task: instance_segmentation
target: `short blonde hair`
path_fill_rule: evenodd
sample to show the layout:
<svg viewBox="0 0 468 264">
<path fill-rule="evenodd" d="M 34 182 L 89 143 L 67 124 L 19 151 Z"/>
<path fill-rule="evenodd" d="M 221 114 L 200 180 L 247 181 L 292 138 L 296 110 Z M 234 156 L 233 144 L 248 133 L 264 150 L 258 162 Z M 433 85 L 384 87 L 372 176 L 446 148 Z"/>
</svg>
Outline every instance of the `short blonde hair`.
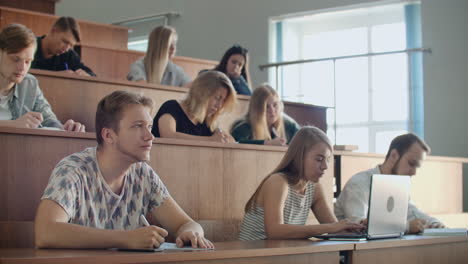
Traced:
<svg viewBox="0 0 468 264">
<path fill-rule="evenodd" d="M 325 133 L 317 127 L 309 126 L 303 126 L 296 134 L 293 138 L 289 146 L 287 151 L 278 165 L 260 184 L 245 206 L 245 212 L 247 212 L 255 207 L 256 201 L 261 188 L 266 180 L 272 175 L 278 173 L 284 174 L 289 184 L 292 185 L 307 181 L 304 174 L 304 163 L 305 155 L 315 146 L 320 143 L 325 143 L 331 152 L 332 150 L 332 146 L 331 142 Z"/>
<path fill-rule="evenodd" d="M 36 43 L 36 38 L 32 30 L 23 25 L 19 24 L 10 24 L 4 27 L 0 33 L 0 50 L 4 51 L 8 54 L 17 53 L 28 47 L 33 46 L 36 48 L 37 44 Z"/>
<path fill-rule="evenodd" d="M 185 100 L 182 103 L 190 114 L 194 117 L 196 121 L 201 123 L 205 122 L 212 132 L 216 127 L 216 121 L 220 114 L 224 112 L 231 112 L 233 109 L 237 101 L 236 92 L 229 78 L 223 73 L 216 71 L 207 71 L 200 74 L 193 82 Z M 219 88 L 225 88 L 227 91 L 227 96 L 223 105 L 216 113 L 209 117 L 207 117 L 207 111 L 209 100 Z"/>
<path fill-rule="evenodd" d="M 148 83 L 160 84 L 169 60 L 169 50 L 171 37 L 178 36 L 174 28 L 166 26 L 159 26 L 152 30 L 149 36 L 147 51 L 143 61 L 144 63 Z"/>
</svg>

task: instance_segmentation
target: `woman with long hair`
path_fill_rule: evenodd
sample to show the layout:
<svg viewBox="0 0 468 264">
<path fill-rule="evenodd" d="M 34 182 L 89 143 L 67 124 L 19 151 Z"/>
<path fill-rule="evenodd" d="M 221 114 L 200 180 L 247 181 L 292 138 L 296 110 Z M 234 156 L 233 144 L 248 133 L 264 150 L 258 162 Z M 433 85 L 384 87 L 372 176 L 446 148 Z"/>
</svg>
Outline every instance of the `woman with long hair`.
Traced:
<svg viewBox="0 0 468 264">
<path fill-rule="evenodd" d="M 316 127 L 307 126 L 300 129 L 293 139 L 287 151 L 277 167 L 261 183 L 245 206 L 245 215 L 241 226 L 240 239 L 245 240 L 281 239 L 306 238 L 325 233 L 333 233 L 342 231 L 363 229 L 363 225 L 352 223 L 347 220 L 338 221 L 328 205 L 325 197 L 323 188 L 319 181 L 324 174 L 332 157 L 332 146 L 326 134 Z M 320 224 L 307 225 L 306 221 L 311 209 Z"/>
<path fill-rule="evenodd" d="M 247 113 L 244 117 L 234 122 L 231 128 L 231 135 L 240 143 L 257 144 L 274 145 L 284 145 L 290 142 L 293 137 L 300 127 L 294 120 L 283 112 L 283 105 L 277 93 L 272 87 L 267 84 L 263 84 L 255 89 L 250 99 L 249 106 Z"/>
<path fill-rule="evenodd" d="M 234 45 L 226 51 L 222 58 L 220 62 L 214 69 L 215 70 L 225 73 L 230 79 L 233 84 L 234 88 L 238 94 L 247 95 L 251 95 L 250 82 L 250 76 L 248 68 L 249 64 L 248 50 L 238 45 Z"/>
<path fill-rule="evenodd" d="M 160 26 L 153 29 L 149 36 L 147 52 L 145 56 L 133 63 L 130 67 L 130 71 L 127 76 L 127 79 L 133 81 L 146 81 L 153 84 L 158 84 L 183 87 L 182 86 L 188 87 L 190 84 L 190 77 L 188 77 L 181 67 L 173 63 L 172 60 L 176 52 L 177 38 L 178 40 L 177 34 L 174 28 L 166 26 Z"/>
<path fill-rule="evenodd" d="M 165 102 L 160 108 L 154 119 L 152 132 L 155 137 L 163 137 L 202 140 L 222 142 L 234 142 L 233 138 L 228 134 L 217 128 L 217 120 L 221 113 L 231 111 L 236 103 L 236 94 L 231 82 L 225 74 L 215 71 L 208 71 L 201 74 L 194 80 L 186 98 L 182 101 L 170 100 Z"/>
</svg>

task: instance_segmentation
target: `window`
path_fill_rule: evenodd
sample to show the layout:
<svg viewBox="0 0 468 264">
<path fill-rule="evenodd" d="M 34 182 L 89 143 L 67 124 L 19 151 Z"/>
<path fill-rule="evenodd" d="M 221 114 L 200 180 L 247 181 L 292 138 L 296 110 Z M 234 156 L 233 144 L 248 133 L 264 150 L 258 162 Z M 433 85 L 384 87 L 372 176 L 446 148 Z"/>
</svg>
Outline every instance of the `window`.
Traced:
<svg viewBox="0 0 468 264">
<path fill-rule="evenodd" d="M 411 74 L 421 74 L 421 64 L 415 63 L 409 65 L 412 54 L 400 51 L 420 45 L 420 39 L 413 43 L 415 38 L 409 35 L 420 29 L 413 23 L 419 19 L 419 3 L 398 3 L 305 15 L 296 16 L 290 15 L 286 18 L 277 18 L 272 20 L 270 46 L 270 61 L 287 61 L 313 59 L 313 62 L 283 66 L 275 70 L 270 70 L 270 83 L 275 85 L 284 100 L 301 102 L 330 107 L 327 132 L 336 144 L 349 144 L 358 145 L 361 152 L 370 152 L 385 153 L 390 141 L 395 136 L 412 130 L 415 126 L 412 120 L 424 120 L 421 116 L 423 111 L 412 111 L 412 98 L 422 96 L 422 91 L 415 95 L 411 87 L 422 84 L 411 84 L 410 80 L 418 79 Z M 371 57 L 370 53 L 384 53 Z"/>
</svg>

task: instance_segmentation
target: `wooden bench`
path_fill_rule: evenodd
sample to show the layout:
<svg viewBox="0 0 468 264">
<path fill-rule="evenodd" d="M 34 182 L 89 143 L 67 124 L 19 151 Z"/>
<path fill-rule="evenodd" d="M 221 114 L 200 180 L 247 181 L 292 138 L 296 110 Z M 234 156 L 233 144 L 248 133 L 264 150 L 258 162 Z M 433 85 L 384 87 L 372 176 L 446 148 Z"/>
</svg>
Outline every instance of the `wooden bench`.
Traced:
<svg viewBox="0 0 468 264">
<path fill-rule="evenodd" d="M 100 47 L 106 47 L 120 49 L 126 49 L 128 44 L 128 28 L 120 26 L 101 24 L 89 21 L 81 20 L 77 20 L 80 26 L 82 43 L 80 44 L 90 45 Z M 12 23 L 20 23 L 30 28 L 38 36 L 48 34 L 52 25 L 60 17 L 42 13 L 12 8 L 4 7 L 0 7 L 0 28 Z"/>
<path fill-rule="evenodd" d="M 125 90 L 143 94 L 153 99 L 155 106 L 154 115 L 159 108 L 165 101 L 173 99 L 181 99 L 185 97 L 189 88 L 167 86 L 125 81 L 120 81 L 103 78 L 83 77 L 78 76 L 61 72 L 55 72 L 39 70 L 29 70 L 39 81 L 40 86 L 43 91 L 45 96 L 60 120 L 64 121 L 70 118 L 78 120 L 86 125 L 87 131 L 95 131 L 95 113 L 98 102 L 106 95 L 117 90 Z M 326 117 L 326 108 L 299 103 L 288 102 L 284 102 L 284 106 L 285 112 L 295 119 L 299 124 L 306 125 L 314 125 L 325 131 L 327 130 Z M 233 112 L 224 114 L 220 119 L 219 123 L 220 127 L 227 131 L 235 120 L 244 115 L 248 107 L 249 96 L 238 95 L 238 104 Z"/>
<path fill-rule="evenodd" d="M 130 68 L 130 65 L 137 60 L 144 57 L 145 53 L 143 52 L 124 49 L 117 49 L 85 45 L 81 45 L 80 50 L 82 61 L 94 71 L 98 77 L 120 80 L 125 80 Z M 212 69 L 216 66 L 217 62 L 214 61 L 180 56 L 173 57 L 173 62 L 183 68 L 186 73 L 190 76 L 192 80 L 196 78 L 201 70 Z"/>
<path fill-rule="evenodd" d="M 167 139 L 154 139 L 150 164 L 161 178 L 176 201 L 194 219 L 201 222 L 207 232 L 207 236 L 214 241 L 223 241 L 237 239 L 239 224 L 244 214 L 244 206 L 263 178 L 275 168 L 286 151 L 286 147 L 277 147 L 237 144 L 205 143 L 196 141 Z M 33 221 L 36 209 L 54 167 L 62 158 L 96 144 L 95 137 L 93 133 L 71 133 L 41 129 L 23 129 L 0 127 L 0 149 L 9 154 L 0 160 L 0 179 L 4 184 L 0 185 L 0 221 L 6 222 Z M 324 187 L 326 197 L 330 207 L 333 199 L 333 170 L 331 167 L 321 181 Z M 310 221 L 314 221 L 313 216 Z"/>
</svg>

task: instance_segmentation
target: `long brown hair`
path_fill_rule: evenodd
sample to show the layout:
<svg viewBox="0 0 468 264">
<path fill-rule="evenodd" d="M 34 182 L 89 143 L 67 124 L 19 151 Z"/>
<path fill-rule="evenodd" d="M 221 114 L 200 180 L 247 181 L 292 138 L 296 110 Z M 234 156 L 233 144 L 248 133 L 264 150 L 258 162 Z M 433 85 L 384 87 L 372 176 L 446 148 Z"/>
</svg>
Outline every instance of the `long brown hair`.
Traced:
<svg viewBox="0 0 468 264">
<path fill-rule="evenodd" d="M 278 119 L 272 125 L 275 129 L 278 136 L 286 139 L 283 116 L 283 103 L 279 99 L 277 92 L 268 84 L 263 84 L 258 87 L 254 89 L 253 93 L 250 98 L 248 110 L 245 116 L 240 120 L 244 120 L 251 125 L 252 133 L 252 139 L 257 140 L 270 140 L 272 139 L 269 127 L 268 127 L 266 115 L 267 109 L 267 100 L 271 97 L 273 97 L 279 101 L 280 113 Z M 234 122 L 235 125 L 239 122 Z"/>
<path fill-rule="evenodd" d="M 316 127 L 310 126 L 303 126 L 296 134 L 293 138 L 284 156 L 276 168 L 262 181 L 246 204 L 245 208 L 245 212 L 247 212 L 254 208 L 260 191 L 266 180 L 272 175 L 278 173 L 283 174 L 290 185 L 295 185 L 299 183 L 307 181 L 304 175 L 304 159 L 306 154 L 315 146 L 320 143 L 325 143 L 331 151 L 332 149 L 332 145 L 326 134 L 323 131 Z"/>
<path fill-rule="evenodd" d="M 160 84 L 169 60 L 169 52 L 170 42 L 172 38 L 177 36 L 175 29 L 171 27 L 165 26 L 156 27 L 150 34 L 149 37 L 147 52 L 143 60 L 147 77 L 147 83 Z"/>
</svg>

